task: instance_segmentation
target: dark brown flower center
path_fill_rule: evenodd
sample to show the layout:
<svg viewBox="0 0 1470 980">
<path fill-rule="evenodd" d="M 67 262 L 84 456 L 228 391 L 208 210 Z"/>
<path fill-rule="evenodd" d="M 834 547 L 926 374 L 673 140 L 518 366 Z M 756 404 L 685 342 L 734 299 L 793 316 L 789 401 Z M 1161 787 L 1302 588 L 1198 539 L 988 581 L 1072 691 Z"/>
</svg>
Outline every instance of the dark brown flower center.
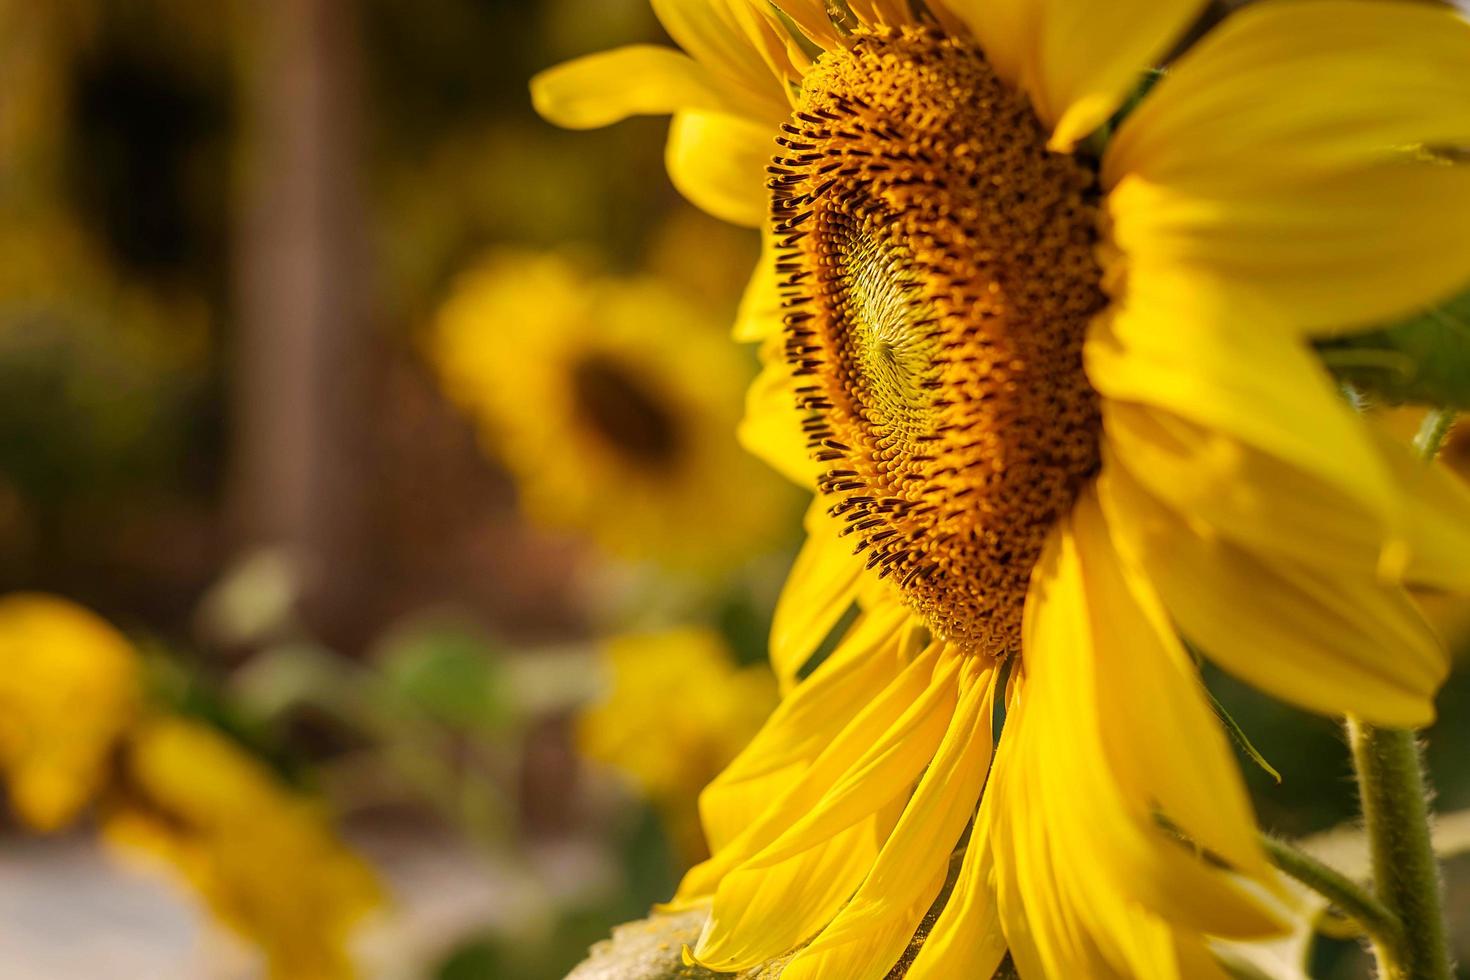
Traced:
<svg viewBox="0 0 1470 980">
<path fill-rule="evenodd" d="M 805 79 L 801 103 L 779 141 L 785 149 L 772 164 L 773 214 L 787 311 L 787 357 L 797 377 L 811 447 L 830 467 L 819 483 L 857 546 L 940 636 L 995 657 L 1019 649 L 1020 621 L 1031 571 L 1049 533 L 1099 464 L 1099 407 L 1081 364 L 1086 326 L 1104 304 L 1095 250 L 1096 174 L 1081 162 L 1046 149 L 1046 134 L 1024 96 L 1000 81 L 971 41 L 909 28 L 853 36 L 848 47 L 824 54 Z"/>
<path fill-rule="evenodd" d="M 613 449 L 638 465 L 661 469 L 670 467 L 676 462 L 681 448 L 681 432 L 677 416 L 644 382 L 625 367 L 605 355 L 589 354 L 572 366 L 571 383 L 574 406 L 579 419 Z"/>
</svg>

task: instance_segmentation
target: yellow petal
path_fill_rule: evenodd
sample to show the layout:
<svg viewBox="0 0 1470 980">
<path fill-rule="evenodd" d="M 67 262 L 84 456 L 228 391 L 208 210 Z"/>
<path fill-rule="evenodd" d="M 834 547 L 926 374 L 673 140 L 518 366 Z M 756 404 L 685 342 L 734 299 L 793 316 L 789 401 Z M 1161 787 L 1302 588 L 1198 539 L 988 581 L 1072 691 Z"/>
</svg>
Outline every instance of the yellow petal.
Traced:
<svg viewBox="0 0 1470 980">
<path fill-rule="evenodd" d="M 784 690 L 794 683 L 795 677 L 858 597 L 860 579 L 864 572 L 862 561 L 853 555 L 847 539 L 838 537 L 841 521 L 827 514 L 828 503 L 818 497 L 808 508 L 806 522 L 807 537 L 787 578 L 774 613 L 769 645 L 771 661 Z"/>
<path fill-rule="evenodd" d="M 746 410 L 737 433 L 743 447 L 800 486 L 813 490 L 821 467 L 812 457 L 802 425 L 802 414 L 797 407 L 797 383 L 784 356 L 783 301 L 770 234 L 763 236 L 762 253 L 741 301 L 733 333 L 734 339 L 743 342 L 759 342 L 760 373 L 747 392 Z"/>
<path fill-rule="evenodd" d="M 762 19 L 756 16 L 751 0 L 650 0 L 656 15 L 668 33 L 680 47 L 708 69 L 714 78 L 747 107 L 747 115 L 777 126 L 789 113 L 790 108 L 783 81 L 766 59 L 767 39 Z"/>
<path fill-rule="evenodd" d="M 1108 399 L 1103 402 L 1104 430 L 1119 463 L 1150 492 L 1178 512 L 1242 547 L 1326 568 L 1351 569 L 1364 576 L 1377 574 L 1389 552 L 1398 551 L 1399 536 L 1392 527 L 1392 515 L 1369 510 L 1351 491 L 1231 435 L 1196 424 L 1165 409 Z"/>
<path fill-rule="evenodd" d="M 287 788 L 262 763 L 211 728 L 184 718 L 161 716 L 144 721 L 132 731 L 117 763 L 126 769 L 124 793 L 119 793 L 103 824 L 103 837 L 124 847 L 144 849 L 168 862 L 221 923 L 259 946 L 271 977 L 348 980 L 353 974 L 348 946 L 357 925 L 382 902 L 382 887 L 369 867 L 340 841 L 318 806 Z"/>
<path fill-rule="evenodd" d="M 1176 936 L 1175 948 L 1179 966 L 1179 975 L 1186 980 L 1230 980 L 1233 976 L 1237 980 L 1240 975 L 1227 971 L 1213 953 L 1204 939 L 1190 935 Z"/>
<path fill-rule="evenodd" d="M 731 0 L 735 20 L 765 66 L 771 78 L 778 80 L 775 86 L 761 88 L 761 94 L 777 115 L 767 120 L 778 124 L 788 116 L 802 77 L 812 63 L 812 56 L 773 6 L 761 0 Z"/>
<path fill-rule="evenodd" d="M 1026 89 L 1041 119 L 1053 127 L 1052 148 L 1063 152 L 1108 119 L 1142 80 L 1143 71 L 1162 59 L 1207 6 L 1202 0 L 1124 0 L 1106 5 L 1080 0 L 943 0 L 943 5 L 971 27 L 990 61 L 1002 78 Z"/>
<path fill-rule="evenodd" d="M 847 0 L 848 5 L 861 22 L 866 25 L 891 27 L 916 23 L 917 19 L 910 5 L 904 0 Z"/>
<path fill-rule="evenodd" d="M 707 70 L 686 55 L 668 48 L 650 45 L 632 45 L 576 59 L 540 73 L 531 80 L 532 101 L 538 113 L 550 121 L 567 128 L 584 129 L 605 126 L 634 115 L 662 115 L 685 109 L 716 111 L 732 108 Z"/>
<path fill-rule="evenodd" d="M 761 254 L 741 301 L 732 335 L 735 340 L 742 342 L 761 342 L 781 334 L 783 329 L 782 300 L 779 277 L 776 270 L 777 258 L 771 235 L 768 230 L 762 237 Z"/>
<path fill-rule="evenodd" d="M 811 882 L 793 871 L 823 860 L 833 841 L 864 827 L 877 830 L 884 839 L 898 815 L 890 804 L 904 796 L 928 763 L 947 726 L 955 701 L 954 669 L 939 659 L 937 645 L 917 660 L 855 717 L 804 773 L 799 783 L 723 852 L 739 864 L 723 876 L 717 888 L 710 919 L 693 956 L 703 965 L 714 970 L 737 970 L 752 966 L 790 949 L 824 927 L 869 870 L 842 864 L 847 873 L 859 871 L 844 893 L 831 884 Z M 792 884 L 823 899 L 795 901 Z M 764 863 L 748 868 L 745 862 L 763 851 Z M 799 839 L 800 849 L 787 847 Z"/>
<path fill-rule="evenodd" d="M 1231 16 L 1181 57 L 1118 131 L 1107 152 L 1105 179 L 1111 184 L 1128 174 L 1166 185 L 1182 180 L 1198 186 L 1236 186 L 1254 184 L 1262 167 L 1280 168 L 1278 178 L 1329 174 L 1350 165 L 1391 160 L 1398 149 L 1418 144 L 1458 145 L 1470 140 L 1470 90 L 1462 83 L 1470 68 L 1470 26 L 1449 7 L 1345 0 L 1296 0 L 1246 8 Z"/>
<path fill-rule="evenodd" d="M 759 851 L 811 810 L 843 775 L 873 750 L 875 737 L 898 725 L 915 703 L 930 690 L 935 657 L 932 650 L 911 662 L 859 705 L 856 712 L 840 720 L 840 724 L 820 746 L 815 759 L 798 761 L 796 777 L 763 807 L 751 807 L 759 814 L 739 828 L 738 833 L 686 876 L 675 899 L 682 903 L 714 890 L 727 873 Z M 750 776 L 748 769 L 760 770 L 755 761 L 744 754 L 731 765 L 743 776 Z M 892 649 L 881 644 L 872 651 L 880 657 Z M 779 733 L 773 736 L 779 742 L 772 751 L 780 752 Z M 865 693 L 869 688 L 860 685 L 857 694 Z M 855 656 L 854 663 L 866 659 Z"/>
<path fill-rule="evenodd" d="M 864 931 L 837 945 L 809 945 L 781 970 L 782 980 L 880 980 L 888 975 L 912 940 L 918 926 L 943 887 L 948 862 L 936 872 L 884 906 L 881 917 L 875 917 Z M 915 877 L 926 872 L 916 868 L 909 873 Z"/>
<path fill-rule="evenodd" d="M 1439 461 L 1425 462 L 1382 430 L 1372 429 L 1372 436 L 1395 484 L 1397 498 L 1402 502 L 1402 522 L 1397 527 L 1404 549 L 1401 561 L 1403 579 L 1413 584 L 1470 594 L 1470 522 L 1470 487 L 1455 473 Z"/>
<path fill-rule="evenodd" d="M 824 0 L 774 0 L 775 6 L 785 13 L 806 37 L 825 50 L 829 50 L 840 43 L 840 38 Z"/>
<path fill-rule="evenodd" d="M 1091 625 L 1096 698 L 1101 712 L 1103 744 L 1119 786 L 1136 801 L 1148 801 L 1191 838 L 1240 873 L 1265 878 L 1268 870 L 1256 837 L 1254 816 L 1231 749 L 1209 702 L 1195 666 L 1184 649 L 1154 589 L 1124 562 L 1104 521 L 1095 490 L 1078 501 L 1073 524 Z M 1129 703 L 1148 707 L 1138 711 L 1128 710 Z M 1225 935 L 1225 928 L 1211 927 L 1209 931 Z M 1038 642 L 1046 642 L 1038 623 Z"/>
<path fill-rule="evenodd" d="M 764 342 L 761 351 L 762 370 L 747 392 L 745 413 L 737 431 L 741 445 L 797 485 L 813 491 L 823 467 L 813 457 L 802 426 L 803 414 L 797 407 L 797 383 L 780 352 L 783 340 L 778 334 Z"/>
<path fill-rule="evenodd" d="M 720 777 L 720 782 L 734 783 L 799 760 L 807 761 L 819 754 L 862 707 L 868 703 L 911 662 L 904 649 L 911 612 L 896 604 L 862 613 L 828 657 L 781 701 L 760 733 Z"/>
<path fill-rule="evenodd" d="M 1299 0 L 1249 6 L 1232 15 L 1183 57 L 1122 126 L 1109 148 L 1103 166 L 1115 243 L 1127 254 L 1131 279 L 1187 269 L 1191 276 L 1288 312 L 1295 329 L 1319 333 L 1379 322 L 1440 302 L 1470 281 L 1470 223 L 1448 217 L 1470 212 L 1470 167 L 1425 148 L 1470 146 L 1470 26 L 1448 6 L 1342 0 Z"/>
<path fill-rule="evenodd" d="M 1325 714 L 1353 713 L 1380 725 L 1419 727 L 1433 719 L 1433 698 L 1447 671 L 1446 657 L 1435 635 L 1403 590 L 1352 569 L 1317 568 L 1286 558 L 1256 554 L 1189 522 L 1145 491 L 1124 468 L 1106 462 L 1100 485 L 1113 524 L 1120 530 L 1159 591 L 1179 628 L 1225 669 L 1277 697 Z"/>
<path fill-rule="evenodd" d="M 986 833 L 994 854 L 1002 920 L 1023 975 L 1180 977 L 1175 937 L 1182 932 L 1261 936 L 1281 927 L 1277 919 L 1227 874 L 1168 835 L 1157 821 L 1156 809 L 1248 870 L 1264 868 L 1240 779 L 1191 667 L 1148 587 L 1127 570 L 1091 490 L 1049 546 L 1033 581 L 1023 632 L 1023 679 L 1001 740 L 1012 754 L 997 759 L 975 834 Z"/>
<path fill-rule="evenodd" d="M 746 751 L 700 795 L 700 815 L 712 856 L 686 873 L 674 898 L 665 908 L 680 909 L 709 903 L 721 881 L 752 849 L 740 836 L 774 809 L 781 807 L 815 758 L 894 677 L 895 665 L 874 657 L 852 663 L 847 676 L 833 677 L 832 683 L 818 682 L 816 675 L 785 702 L 798 701 L 799 708 L 769 722 Z M 798 699 L 808 684 L 822 688 Z M 832 839 L 851 840 L 846 832 Z"/>
<path fill-rule="evenodd" d="M 1162 408 L 1107 400 L 1102 405 L 1107 440 L 1121 466 L 1151 494 L 1188 519 L 1246 549 L 1319 568 L 1461 592 L 1470 592 L 1470 565 L 1462 557 L 1470 552 L 1470 488 L 1441 464 L 1423 462 L 1387 434 L 1364 424 L 1369 443 L 1393 488 L 1388 511 L 1366 507 L 1350 486 L 1346 488 L 1218 430 L 1203 427 Z"/>
<path fill-rule="evenodd" d="M 928 868 L 943 875 L 962 831 L 977 808 L 981 790 L 990 766 L 995 680 L 994 667 L 969 658 L 961 665 L 958 702 L 944 735 L 870 875 L 840 916 L 809 948 L 814 951 L 852 941 L 884 915 L 888 904 L 905 905 L 918 896 Z M 959 661 L 964 655 L 953 649 L 947 654 Z"/>
<path fill-rule="evenodd" d="M 959 658 L 946 651 L 939 654 L 940 666 L 926 689 L 885 732 L 866 732 L 866 750 L 823 793 L 818 803 L 782 829 L 779 835 L 743 862 L 741 870 L 753 871 L 772 866 L 833 836 L 837 831 L 907 791 L 915 779 L 930 766 L 951 725 L 955 706 L 955 678 Z"/>
<path fill-rule="evenodd" d="M 737 872 L 725 877 L 692 958 L 698 963 L 714 970 L 737 970 L 762 964 L 795 948 L 823 928 L 868 873 L 876 857 L 878 844 L 888 833 L 897 814 L 890 808 L 884 808 L 846 829 L 821 844 L 775 866 L 755 872 Z"/>
<path fill-rule="evenodd" d="M 956 977 L 991 977 L 997 969 L 1007 949 L 992 885 L 993 865 L 987 836 L 977 821 L 977 827 L 966 850 L 958 877 L 941 913 L 928 934 L 921 951 L 905 975 L 907 980 L 949 980 Z"/>
<path fill-rule="evenodd" d="M 766 125 L 723 112 L 684 110 L 673 115 L 665 156 L 666 167 L 675 186 L 686 198 L 713 216 L 741 226 L 757 227 L 765 223 L 768 207 L 764 170 L 774 147 L 772 132 Z"/>
<path fill-rule="evenodd" d="M 990 763 L 995 671 L 970 660 L 960 676 L 960 699 L 942 742 L 861 887 L 828 927 L 788 965 L 782 976 L 797 980 L 816 980 L 828 977 L 850 980 L 881 980 L 894 965 L 936 897 L 946 876 L 952 851 L 975 810 Z"/>
<path fill-rule="evenodd" d="M 700 795 L 700 810 L 712 855 L 719 857 L 722 851 L 786 792 L 800 776 L 803 769 L 824 750 L 863 707 L 875 698 L 897 675 L 901 666 L 898 654 L 906 612 L 895 607 L 885 614 L 868 614 L 855 624 L 850 634 L 808 679 L 800 683 L 780 704 L 748 746 Z M 697 875 L 690 879 L 691 886 L 704 875 Z"/>
<path fill-rule="evenodd" d="M 1363 424 L 1344 401 L 1320 363 L 1300 339 L 1261 321 L 1268 314 L 1254 306 L 1237 308 L 1238 317 L 1228 316 L 1228 299 L 1218 292 L 1191 290 L 1187 282 L 1160 278 L 1131 285 L 1126 306 L 1096 323 L 1085 347 L 1087 372 L 1094 387 L 1109 400 L 1153 406 L 1231 438 L 1290 465 L 1354 497 L 1373 514 L 1389 514 L 1397 505 L 1390 477 Z"/>
<path fill-rule="evenodd" d="M 1023 978 L 1087 977 L 1091 980 L 1183 980 L 1173 968 L 1169 930 L 1157 919 L 1144 914 L 1087 875 L 1087 866 L 1074 867 L 1069 853 L 1056 851 L 1043 783 L 1054 776 L 1032 771 L 1042 761 L 1031 746 L 1010 729 L 1022 725 L 1027 709 L 1023 695 L 1012 704 L 971 840 L 988 844 L 993 868 L 990 878 L 1005 939 L 1017 970 Z M 1096 801 L 1072 802 L 1073 809 L 1085 815 Z M 1094 886 L 1079 891 L 1078 878 Z M 1100 931 L 1096 919 L 1107 921 Z"/>
<path fill-rule="evenodd" d="M 1036 0 L 939 0 L 939 4 L 953 17 L 964 23 L 976 37 L 990 65 L 1003 80 L 1019 86 L 1028 81 L 1034 81 L 1037 65 L 1038 36 L 1042 33 L 1043 3 Z M 1054 123 L 1056 118 L 1046 118 L 1047 122 Z"/>
</svg>

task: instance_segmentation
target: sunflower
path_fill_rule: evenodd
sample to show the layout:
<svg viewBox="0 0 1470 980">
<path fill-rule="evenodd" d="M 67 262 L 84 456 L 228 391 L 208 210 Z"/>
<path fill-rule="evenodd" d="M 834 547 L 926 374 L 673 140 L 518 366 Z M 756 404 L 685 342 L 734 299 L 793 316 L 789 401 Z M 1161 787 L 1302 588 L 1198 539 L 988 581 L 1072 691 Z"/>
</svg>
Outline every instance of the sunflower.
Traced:
<svg viewBox="0 0 1470 980">
<path fill-rule="evenodd" d="M 63 598 L 41 594 L 11 593 L 0 598 L 0 780 L 12 810 L 27 828 L 45 834 L 66 829 L 95 804 L 105 837 L 128 851 L 163 859 L 187 882 L 221 923 L 260 946 L 273 976 L 282 980 L 349 978 L 354 975 L 347 948 L 351 932 L 382 897 L 375 875 L 336 836 L 320 805 L 292 790 L 235 743 L 202 723 L 162 712 L 149 703 L 143 659 L 126 637 L 97 615 Z"/>
<path fill-rule="evenodd" d="M 380 884 L 371 869 L 339 840 L 321 807 L 283 787 L 275 775 L 214 729 L 188 719 L 163 716 L 148 719 L 130 732 L 124 755 L 125 778 L 106 808 L 102 830 L 109 841 L 132 852 L 157 858 L 190 885 L 221 923 L 260 946 L 273 980 L 349 980 L 357 975 L 348 949 L 355 929 L 383 900 Z"/>
<path fill-rule="evenodd" d="M 1470 492 L 1355 417 L 1309 349 L 1313 338 L 1402 315 L 1443 299 L 1470 280 L 1470 27 L 1447 7 L 1347 0 L 1262 1 L 1232 13 L 1177 57 L 1140 99 L 1146 72 L 1182 44 L 1206 3 L 1054 0 L 775 0 L 654 0 L 665 28 L 688 54 L 642 45 L 593 56 L 545 73 L 532 84 L 539 110 L 566 126 L 597 126 L 636 113 L 673 113 L 667 159 L 674 184 L 715 215 L 764 228 L 768 244 L 736 333 L 761 342 L 769 364 L 754 388 L 746 441 L 817 491 L 805 543 L 779 603 L 770 653 L 787 692 L 771 721 L 701 799 L 713 857 L 685 877 L 675 905 L 712 904 L 694 959 L 730 971 L 796 950 L 785 979 L 884 977 L 944 889 L 951 853 L 967 840 L 958 874 L 908 978 L 989 976 L 1008 948 L 1023 977 L 1214 977 L 1204 936 L 1257 937 L 1280 929 L 1244 786 L 1181 634 L 1224 669 L 1285 701 L 1394 727 L 1427 723 L 1447 659 L 1404 587 L 1470 588 Z M 858 615 L 828 658 L 807 671 L 820 642 L 854 606 Z M 994 739 L 996 701 L 1007 708 L 1001 737 Z"/>
<path fill-rule="evenodd" d="M 430 341 L 430 354 L 452 399 L 479 423 L 488 443 L 516 477 L 525 509 L 542 524 L 582 531 L 615 555 L 687 569 L 718 569 L 778 543 L 792 504 L 784 484 L 740 450 L 733 434 L 752 372 L 743 353 L 729 345 L 704 310 L 654 278 L 597 278 L 555 255 L 501 254 L 463 276 L 439 314 Z"/>
</svg>

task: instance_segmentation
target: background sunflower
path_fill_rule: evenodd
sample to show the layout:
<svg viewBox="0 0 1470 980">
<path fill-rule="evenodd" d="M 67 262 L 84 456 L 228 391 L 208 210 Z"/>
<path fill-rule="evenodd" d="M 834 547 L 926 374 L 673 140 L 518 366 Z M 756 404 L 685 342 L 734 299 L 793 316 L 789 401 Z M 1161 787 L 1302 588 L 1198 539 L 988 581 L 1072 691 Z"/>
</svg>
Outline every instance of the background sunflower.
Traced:
<svg viewBox="0 0 1470 980">
<path fill-rule="evenodd" d="M 523 506 L 534 520 L 586 534 L 615 556 L 686 569 L 718 570 L 767 551 L 788 528 L 795 497 L 736 443 L 735 432 L 753 366 L 709 312 L 671 286 L 651 277 L 619 279 L 587 273 L 571 260 L 552 255 L 499 254 L 461 275 L 437 318 L 427 346 L 450 395 L 475 421 L 489 450 L 503 459 L 516 477 Z"/>
</svg>

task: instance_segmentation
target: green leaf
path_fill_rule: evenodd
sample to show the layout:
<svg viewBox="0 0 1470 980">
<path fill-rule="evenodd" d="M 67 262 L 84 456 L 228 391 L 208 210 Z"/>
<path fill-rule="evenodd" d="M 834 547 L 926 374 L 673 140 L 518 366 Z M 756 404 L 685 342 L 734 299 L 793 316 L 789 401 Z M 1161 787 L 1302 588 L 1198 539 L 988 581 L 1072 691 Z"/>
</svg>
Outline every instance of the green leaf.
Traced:
<svg viewBox="0 0 1470 980">
<path fill-rule="evenodd" d="M 452 728 L 470 731 L 494 731 L 508 723 L 513 713 L 502 662 L 496 645 L 472 628 L 455 622 L 431 618 L 400 626 L 380 642 L 377 660 L 381 678 L 398 703 Z"/>
<path fill-rule="evenodd" d="M 1470 289 L 1462 294 L 1422 314 L 1393 325 L 1318 342 L 1315 346 L 1323 363 L 1341 380 L 1379 401 L 1394 404 L 1415 403 L 1470 410 Z"/>
</svg>

